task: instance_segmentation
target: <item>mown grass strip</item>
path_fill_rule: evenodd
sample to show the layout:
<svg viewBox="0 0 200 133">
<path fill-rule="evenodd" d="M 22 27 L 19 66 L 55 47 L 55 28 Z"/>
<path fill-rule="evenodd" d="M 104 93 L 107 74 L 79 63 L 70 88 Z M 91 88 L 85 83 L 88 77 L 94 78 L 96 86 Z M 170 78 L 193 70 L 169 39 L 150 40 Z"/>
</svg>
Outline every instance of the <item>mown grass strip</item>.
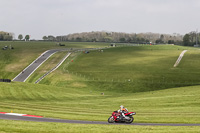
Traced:
<svg viewBox="0 0 200 133">
<path fill-rule="evenodd" d="M 105 91 L 103 96 L 99 93 L 102 93 L 94 90 L 91 92 L 87 90 L 93 89 L 91 88 L 71 88 L 60 87 L 44 85 L 37 85 L 26 83 L 10 83 L 12 84 L 1 83 L 0 91 L 1 93 L 0 100 L 1 112 L 10 112 L 11 110 L 16 113 L 33 114 L 53 118 L 74 119 L 79 120 L 106 121 L 113 111 L 118 109 L 121 104 L 128 108 L 130 111 L 134 111 L 138 114 L 135 117 L 135 122 L 142 122 L 171 123 L 200 123 L 199 104 L 199 90 L 200 92 L 199 86 L 193 87 L 176 88 L 165 90 L 155 91 L 136 93 L 117 93 L 113 92 Z M 12 92 L 12 95 L 9 93 Z"/>
<path fill-rule="evenodd" d="M 112 132 L 119 133 L 123 132 L 124 133 L 131 133 L 129 132 L 135 133 L 139 133 L 137 132 L 144 133 L 170 133 L 175 133 L 173 132 L 182 133 L 189 133 L 198 132 L 200 129 L 200 127 L 196 126 L 186 126 L 182 127 L 174 126 L 140 126 L 120 125 L 99 125 L 92 124 L 94 125 L 84 124 L 78 124 L 58 123 L 52 123 L 38 122 L 18 121 L 4 120 L 0 120 L 1 124 L 0 127 L 0 131 L 3 132 L 15 132 L 28 133 L 26 132 L 33 133 L 37 132 L 44 133 L 48 133 L 52 132 L 62 133 L 66 132 L 71 133 L 94 133 L 92 132 L 100 133 L 105 132 L 103 133 L 108 133 Z"/>
</svg>

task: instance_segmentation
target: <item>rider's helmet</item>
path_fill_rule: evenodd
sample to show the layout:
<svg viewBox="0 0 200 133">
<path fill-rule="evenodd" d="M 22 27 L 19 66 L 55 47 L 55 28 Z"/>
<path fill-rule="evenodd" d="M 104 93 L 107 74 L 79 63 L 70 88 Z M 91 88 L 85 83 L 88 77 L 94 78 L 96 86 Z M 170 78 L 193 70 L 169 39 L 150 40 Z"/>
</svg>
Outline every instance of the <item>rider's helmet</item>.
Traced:
<svg viewBox="0 0 200 133">
<path fill-rule="evenodd" d="M 120 109 L 123 110 L 124 108 L 123 104 L 122 106 L 121 104 Z"/>
</svg>

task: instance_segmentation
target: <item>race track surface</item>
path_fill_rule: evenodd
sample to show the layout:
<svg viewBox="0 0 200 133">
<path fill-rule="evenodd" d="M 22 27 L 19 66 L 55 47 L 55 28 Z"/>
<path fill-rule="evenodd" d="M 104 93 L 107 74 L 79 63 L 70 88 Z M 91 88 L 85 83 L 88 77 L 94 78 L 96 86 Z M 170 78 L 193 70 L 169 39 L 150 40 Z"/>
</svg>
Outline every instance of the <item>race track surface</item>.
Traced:
<svg viewBox="0 0 200 133">
<path fill-rule="evenodd" d="M 43 63 L 52 55 L 57 52 L 61 50 L 49 50 L 47 51 L 40 56 L 26 68 L 19 74 L 12 80 L 14 81 L 25 82 L 28 77 Z"/>
<path fill-rule="evenodd" d="M 10 115 L 0 114 L 0 119 L 11 120 L 16 120 L 27 121 L 44 122 L 49 122 L 64 123 L 68 123 L 85 124 L 98 124 L 115 125 L 131 125 L 148 126 L 200 126 L 200 124 L 173 124 L 161 123 L 163 124 L 159 123 L 134 123 L 130 124 L 120 123 L 112 123 L 96 121 L 88 121 L 72 120 L 59 119 L 47 118 L 42 118 L 32 117 L 20 116 L 16 116 Z"/>
</svg>

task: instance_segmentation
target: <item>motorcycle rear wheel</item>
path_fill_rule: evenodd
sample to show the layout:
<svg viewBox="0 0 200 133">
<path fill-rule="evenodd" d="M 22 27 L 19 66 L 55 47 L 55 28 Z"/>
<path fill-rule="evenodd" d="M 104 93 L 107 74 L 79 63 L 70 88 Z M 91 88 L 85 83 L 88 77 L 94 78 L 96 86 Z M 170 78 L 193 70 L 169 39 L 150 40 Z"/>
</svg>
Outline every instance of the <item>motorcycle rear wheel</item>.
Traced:
<svg viewBox="0 0 200 133">
<path fill-rule="evenodd" d="M 114 119 L 111 115 L 108 119 L 108 123 L 114 123 Z"/>
<path fill-rule="evenodd" d="M 131 119 L 124 121 L 128 124 L 129 124 L 133 122 L 134 118 L 132 117 L 129 118 Z"/>
</svg>

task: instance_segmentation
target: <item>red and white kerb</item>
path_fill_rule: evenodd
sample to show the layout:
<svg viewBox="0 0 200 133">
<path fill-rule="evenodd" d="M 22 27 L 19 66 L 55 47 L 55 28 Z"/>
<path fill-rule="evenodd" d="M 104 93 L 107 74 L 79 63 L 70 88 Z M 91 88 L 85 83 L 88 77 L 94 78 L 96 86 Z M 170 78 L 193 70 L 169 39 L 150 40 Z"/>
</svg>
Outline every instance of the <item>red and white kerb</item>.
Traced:
<svg viewBox="0 0 200 133">
<path fill-rule="evenodd" d="M 14 113 L 0 112 L 0 114 L 11 115 L 17 116 L 21 116 L 34 117 L 40 118 L 44 116 L 31 115 L 27 114 L 22 114 Z"/>
</svg>

